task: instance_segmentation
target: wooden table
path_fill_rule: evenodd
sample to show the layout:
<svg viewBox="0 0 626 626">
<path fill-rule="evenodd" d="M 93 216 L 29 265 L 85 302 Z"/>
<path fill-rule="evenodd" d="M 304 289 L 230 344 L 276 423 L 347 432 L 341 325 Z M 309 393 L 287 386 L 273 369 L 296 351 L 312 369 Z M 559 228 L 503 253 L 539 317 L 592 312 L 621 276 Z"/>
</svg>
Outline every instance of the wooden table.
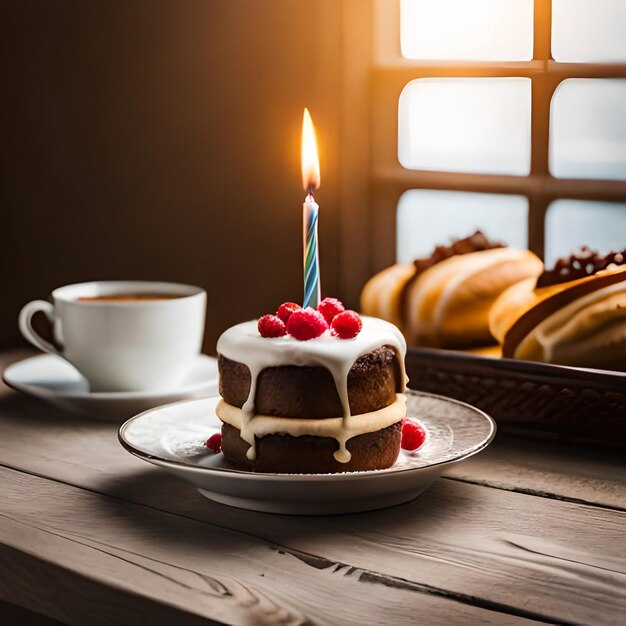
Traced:
<svg viewBox="0 0 626 626">
<path fill-rule="evenodd" d="M 488 450 L 448 473 L 419 498 L 408 504 L 376 512 L 330 517 L 288 517 L 237 510 L 205 500 L 191 486 L 127 454 L 116 441 L 116 425 L 67 415 L 3 387 L 0 391 L 0 599 L 70 624 L 340 624 L 526 624 L 531 623 L 626 624 L 626 465 L 614 454 L 498 438 Z M 0 370 L 22 355 L 14 353 L 0 356 Z"/>
</svg>

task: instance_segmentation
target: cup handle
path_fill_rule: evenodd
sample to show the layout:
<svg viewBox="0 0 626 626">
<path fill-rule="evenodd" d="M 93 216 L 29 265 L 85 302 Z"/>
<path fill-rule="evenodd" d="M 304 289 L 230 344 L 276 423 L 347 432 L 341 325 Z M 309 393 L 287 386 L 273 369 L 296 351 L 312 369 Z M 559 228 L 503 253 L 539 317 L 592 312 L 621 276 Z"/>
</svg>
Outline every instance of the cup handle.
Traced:
<svg viewBox="0 0 626 626">
<path fill-rule="evenodd" d="M 65 356 L 51 343 L 45 340 L 36 333 L 32 326 L 32 318 L 36 312 L 43 312 L 52 326 L 54 322 L 54 307 L 50 302 L 42 300 L 35 300 L 25 305 L 20 312 L 18 321 L 20 330 L 25 339 L 36 347 L 45 352 L 63 357 Z"/>
</svg>

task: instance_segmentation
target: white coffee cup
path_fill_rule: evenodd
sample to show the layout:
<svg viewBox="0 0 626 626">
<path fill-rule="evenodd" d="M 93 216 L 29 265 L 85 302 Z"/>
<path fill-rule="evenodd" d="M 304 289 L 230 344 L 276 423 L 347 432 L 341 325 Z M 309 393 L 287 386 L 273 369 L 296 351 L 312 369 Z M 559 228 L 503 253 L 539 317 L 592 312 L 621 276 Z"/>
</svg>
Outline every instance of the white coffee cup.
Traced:
<svg viewBox="0 0 626 626">
<path fill-rule="evenodd" d="M 174 388 L 182 382 L 200 351 L 203 337 L 206 306 L 206 292 L 198 287 L 173 283 L 138 281 L 98 281 L 64 286 L 52 292 L 54 304 L 43 300 L 35 300 L 24 306 L 19 315 L 19 328 L 24 337 L 39 349 L 66 359 L 88 380 L 91 391 L 144 391 Z M 32 325 L 33 314 L 43 311 L 52 325 L 55 341 L 60 345 L 60 349 L 37 334 Z M 164 297 L 163 299 L 111 300 L 84 300 L 80 299 L 122 295 Z"/>
</svg>

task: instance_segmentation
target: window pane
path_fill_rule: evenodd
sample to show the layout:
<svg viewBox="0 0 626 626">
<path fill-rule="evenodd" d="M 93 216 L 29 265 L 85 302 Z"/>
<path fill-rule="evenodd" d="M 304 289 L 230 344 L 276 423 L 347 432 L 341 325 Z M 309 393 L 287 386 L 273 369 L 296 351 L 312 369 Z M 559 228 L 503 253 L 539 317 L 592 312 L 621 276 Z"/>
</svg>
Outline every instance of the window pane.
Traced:
<svg viewBox="0 0 626 626">
<path fill-rule="evenodd" d="M 552 56 L 556 61 L 567 62 L 626 62 L 626 0 L 552 0 Z"/>
<path fill-rule="evenodd" d="M 412 81 L 406 85 L 401 94 L 399 104 L 399 160 L 404 167 L 415 169 L 484 173 L 527 175 L 530 170 L 531 92 L 531 80 L 526 78 L 425 78 Z"/>
<path fill-rule="evenodd" d="M 572 200 L 557 200 L 551 204 L 546 215 L 545 234 L 546 239 L 545 252 L 545 259 L 548 267 L 552 267 L 556 259 L 563 256 L 567 256 L 582 245 L 586 245 L 603 253 L 607 253 L 613 250 L 623 250 L 626 246 L 626 204 Z"/>
<path fill-rule="evenodd" d="M 533 50 L 533 0 L 401 0 L 401 48 L 403 56 L 410 59 L 437 60 L 520 61 L 532 59 Z"/>
<path fill-rule="evenodd" d="M 489 237 L 519 248 L 527 248 L 527 229 L 528 201 L 526 197 L 509 195 L 429 190 L 408 190 L 400 197 L 397 213 L 397 261 L 403 263 L 408 263 L 418 257 L 430 255 L 435 245 L 448 242 L 452 239 L 466 237 L 479 228 Z"/>
<path fill-rule="evenodd" d="M 550 132 L 550 170 L 554 176 L 567 178 L 626 179 L 626 79 L 570 79 L 562 82 L 554 94 L 551 105 Z"/>
</svg>

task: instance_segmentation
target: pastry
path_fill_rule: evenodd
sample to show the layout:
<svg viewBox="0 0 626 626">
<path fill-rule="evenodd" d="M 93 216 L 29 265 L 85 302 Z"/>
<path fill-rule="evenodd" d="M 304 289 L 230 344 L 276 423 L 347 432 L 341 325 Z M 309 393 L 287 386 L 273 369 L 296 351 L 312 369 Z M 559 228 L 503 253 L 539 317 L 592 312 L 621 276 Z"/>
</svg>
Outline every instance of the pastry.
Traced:
<svg viewBox="0 0 626 626">
<path fill-rule="evenodd" d="M 327 473 L 388 468 L 396 461 L 400 448 L 402 422 L 406 412 L 404 357 L 407 346 L 399 330 L 388 322 L 342 310 L 325 316 L 312 309 L 303 310 L 295 305 L 280 317 L 272 315 L 231 327 L 222 334 L 217 343 L 220 393 L 222 397 L 216 412 L 222 423 L 222 451 L 227 459 L 239 466 L 261 472 L 290 473 Z"/>
<path fill-rule="evenodd" d="M 472 237 L 456 241 L 449 246 L 438 246 L 430 257 L 416 260 L 412 265 L 395 265 L 374 276 L 363 288 L 360 307 L 365 314 L 376 314 L 398 324 L 405 334 L 409 343 L 422 346 L 452 348 L 465 348 L 495 343 L 488 326 L 489 311 L 496 298 L 508 287 L 528 277 L 535 277 L 543 270 L 541 260 L 530 251 L 514 249 L 489 240 L 478 230 Z"/>
<path fill-rule="evenodd" d="M 604 256 L 585 248 L 567 258 L 560 259 L 552 270 L 545 270 L 536 281 L 527 280 L 506 290 L 494 304 L 490 317 L 490 328 L 501 343 L 504 357 L 591 368 L 626 370 L 626 250 Z"/>
</svg>

